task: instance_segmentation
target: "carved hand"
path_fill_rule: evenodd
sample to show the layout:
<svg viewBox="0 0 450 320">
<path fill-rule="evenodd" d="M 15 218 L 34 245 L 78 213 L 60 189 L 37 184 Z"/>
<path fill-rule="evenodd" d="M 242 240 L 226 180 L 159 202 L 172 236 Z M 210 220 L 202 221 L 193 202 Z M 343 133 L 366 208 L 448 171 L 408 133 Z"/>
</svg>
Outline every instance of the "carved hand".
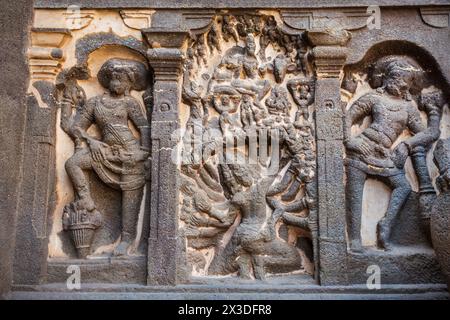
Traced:
<svg viewBox="0 0 450 320">
<path fill-rule="evenodd" d="M 391 158 L 395 165 L 399 168 L 403 168 L 405 164 L 407 158 L 409 154 L 409 150 L 407 145 L 405 144 L 407 143 L 402 142 L 394 149 L 393 154 Z"/>
<path fill-rule="evenodd" d="M 94 160 L 100 162 L 105 160 L 105 154 L 103 148 L 107 147 L 108 146 L 104 143 L 100 141 L 93 139 L 89 139 L 88 142 L 89 147 L 93 156 Z"/>
<path fill-rule="evenodd" d="M 346 148 L 350 150 L 352 150 L 364 156 L 370 156 L 371 154 L 371 150 L 370 145 L 366 142 L 362 140 L 358 140 L 352 139 L 350 140 L 345 142 Z"/>
</svg>

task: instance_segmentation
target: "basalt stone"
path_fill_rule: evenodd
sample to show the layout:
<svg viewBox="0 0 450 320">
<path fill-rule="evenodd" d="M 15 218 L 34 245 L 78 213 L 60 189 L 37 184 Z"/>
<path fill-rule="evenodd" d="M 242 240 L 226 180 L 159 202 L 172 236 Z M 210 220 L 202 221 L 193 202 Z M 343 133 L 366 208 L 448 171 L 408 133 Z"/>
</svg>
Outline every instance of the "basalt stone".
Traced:
<svg viewBox="0 0 450 320">
<path fill-rule="evenodd" d="M 36 0 L 35 6 L 25 2 L 25 19 L 13 18 L 14 4 L 1 4 L 10 17 L 5 20 L 5 83 L 0 86 L 2 147 L 1 220 L 1 293 L 34 288 L 36 295 L 50 288 L 60 288 L 79 276 L 84 291 L 136 290 L 150 297 L 153 289 L 174 296 L 203 297 L 208 291 L 212 298 L 221 296 L 221 289 L 240 297 L 262 288 L 264 297 L 275 297 L 286 288 L 287 295 L 348 293 L 366 295 L 366 283 L 379 278 L 382 289 L 377 296 L 404 298 L 413 293 L 429 299 L 445 286 L 448 269 L 448 121 L 450 90 L 449 1 L 385 1 L 377 7 L 366 1 L 210 1 L 83 1 L 77 6 L 65 0 Z M 28 22 L 34 9 L 34 23 Z"/>
</svg>

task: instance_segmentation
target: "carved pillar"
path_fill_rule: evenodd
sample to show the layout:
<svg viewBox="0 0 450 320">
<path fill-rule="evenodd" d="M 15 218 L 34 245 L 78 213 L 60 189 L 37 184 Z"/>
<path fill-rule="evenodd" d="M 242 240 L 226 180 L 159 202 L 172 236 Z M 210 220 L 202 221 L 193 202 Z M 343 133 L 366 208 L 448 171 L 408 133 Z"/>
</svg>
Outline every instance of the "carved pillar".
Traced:
<svg viewBox="0 0 450 320">
<path fill-rule="evenodd" d="M 29 72 L 25 54 L 28 43 L 29 30 L 33 19 L 33 0 L 18 0 L 2 3 L 2 13 L 0 17 L 1 28 L 0 33 L 3 44 L 0 49 L 2 72 L 0 79 L 0 180 L 0 299 L 3 299 L 10 290 L 13 273 L 13 269 L 15 234 L 21 231 L 16 231 L 17 206 L 21 181 L 21 175 L 24 146 L 23 142 L 26 118 L 26 93 L 29 77 Z"/>
<path fill-rule="evenodd" d="M 345 31 L 327 31 L 319 29 L 312 29 L 306 32 L 309 39 L 314 47 L 312 51 L 317 79 L 315 92 L 317 153 L 318 201 L 320 274 L 321 285 L 343 284 L 347 283 L 346 268 L 345 207 L 343 148 L 343 113 L 341 108 L 340 89 L 340 81 L 339 76 L 346 59 L 346 50 L 345 46 L 351 35 Z"/>
<path fill-rule="evenodd" d="M 147 53 L 149 62 L 154 72 L 154 87 L 153 108 L 151 116 L 152 165 L 151 170 L 151 190 L 150 229 L 148 253 L 148 284 L 155 285 L 176 285 L 184 276 L 182 272 L 184 265 L 181 261 L 184 256 L 182 248 L 183 240 L 178 238 L 178 179 L 177 164 L 172 161 L 172 149 L 176 146 L 171 137 L 172 133 L 179 128 L 180 85 L 183 57 L 181 47 L 187 35 L 186 32 L 171 31 L 154 28 L 143 30 L 144 35 L 152 48 Z"/>
<path fill-rule="evenodd" d="M 55 163 L 56 159 L 55 150 L 57 104 L 56 100 L 54 81 L 62 66 L 60 62 L 64 60 L 62 47 L 70 35 L 69 31 L 65 29 L 55 29 L 33 28 L 31 36 L 31 47 L 28 51 L 31 77 L 27 95 L 27 121 L 25 129 L 23 172 L 23 180 L 26 182 L 21 185 L 17 228 L 14 267 L 14 284 L 38 284 L 43 282 L 47 274 L 48 240 L 52 219 L 48 219 L 53 211 L 56 199 L 55 194 Z"/>
</svg>

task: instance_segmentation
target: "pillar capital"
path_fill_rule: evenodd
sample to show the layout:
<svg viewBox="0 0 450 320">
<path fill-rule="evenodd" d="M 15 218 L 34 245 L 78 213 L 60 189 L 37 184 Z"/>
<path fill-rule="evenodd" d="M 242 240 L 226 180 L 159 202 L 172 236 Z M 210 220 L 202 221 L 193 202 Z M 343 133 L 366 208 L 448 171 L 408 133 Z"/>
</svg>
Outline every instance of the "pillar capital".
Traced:
<svg viewBox="0 0 450 320">
<path fill-rule="evenodd" d="M 318 78 L 338 78 L 347 58 L 347 50 L 346 46 L 352 35 L 347 30 L 331 29 L 321 29 L 311 29 L 306 32 L 308 38 L 311 44 L 313 45 L 312 54 L 317 75 Z"/>
</svg>

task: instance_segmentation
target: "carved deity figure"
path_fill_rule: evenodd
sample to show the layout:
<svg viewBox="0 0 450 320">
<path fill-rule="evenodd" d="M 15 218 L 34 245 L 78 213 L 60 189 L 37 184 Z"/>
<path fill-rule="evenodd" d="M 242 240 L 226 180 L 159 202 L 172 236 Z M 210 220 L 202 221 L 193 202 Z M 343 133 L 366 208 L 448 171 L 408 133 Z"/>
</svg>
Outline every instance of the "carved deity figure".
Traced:
<svg viewBox="0 0 450 320">
<path fill-rule="evenodd" d="M 236 43 L 239 41 L 239 37 L 236 30 L 235 29 L 235 25 L 236 23 L 233 17 L 229 15 L 225 15 L 224 17 L 223 15 L 222 30 L 222 35 L 223 39 L 227 42 L 232 38 Z"/>
<path fill-rule="evenodd" d="M 291 123 L 291 120 L 289 114 L 291 107 L 291 105 L 288 99 L 288 95 L 287 91 L 284 87 L 280 86 L 275 86 L 272 90 L 270 96 L 266 99 L 265 104 L 269 113 L 269 117 L 263 120 L 264 124 L 269 127 L 275 128 L 286 123 Z"/>
<path fill-rule="evenodd" d="M 221 88 L 224 86 L 230 86 L 242 93 L 257 94 L 258 100 L 262 99 L 267 94 L 270 89 L 270 82 L 267 80 L 258 79 L 258 69 L 259 63 L 255 54 L 256 46 L 254 38 L 250 33 L 245 40 L 245 47 L 235 46 L 226 51 L 220 63 L 216 68 L 213 74 L 212 79 L 209 85 L 208 92 L 215 93 L 215 87 Z"/>
<path fill-rule="evenodd" d="M 295 204 L 303 208 L 307 208 L 307 203 L 313 200 L 311 195 L 307 193 L 311 187 L 315 173 L 316 167 L 314 149 L 314 140 L 311 128 L 311 124 L 308 121 L 296 128 L 293 124 L 287 124 L 282 132 L 281 141 L 286 147 L 292 158 L 291 162 L 281 181 L 270 188 L 267 196 L 273 196 L 288 190 L 280 197 L 284 201 L 292 201 L 297 196 L 300 186 L 305 186 L 307 191 L 306 198 L 302 200 L 303 202 Z"/>
<path fill-rule="evenodd" d="M 295 121 L 297 124 L 302 116 L 306 121 L 309 117 L 309 113 L 308 108 L 313 102 L 314 96 L 314 89 L 313 82 L 310 80 L 300 79 L 292 79 L 287 82 L 287 87 L 294 101 L 298 106 L 298 110 L 296 113 Z"/>
<path fill-rule="evenodd" d="M 234 255 L 238 266 L 239 274 L 242 278 L 251 278 L 252 272 L 256 279 L 264 280 L 266 272 L 288 272 L 298 269 L 301 264 L 301 258 L 296 247 L 276 237 L 275 225 L 285 212 L 281 209 L 275 209 L 269 218 L 266 214 L 266 195 L 269 188 L 273 181 L 273 177 L 258 179 L 258 174 L 253 171 L 248 165 L 230 164 L 225 164 L 221 166 L 224 182 L 230 193 L 230 202 L 240 210 L 242 217 L 241 222 L 233 236 L 232 242 L 236 243 Z"/>
<path fill-rule="evenodd" d="M 100 83 L 106 90 L 104 94 L 96 96 L 88 100 L 84 108 L 78 110 L 73 120 L 70 131 L 75 138 L 86 142 L 86 147 L 78 149 L 71 158 L 67 160 L 65 167 L 75 190 L 75 200 L 73 207 L 90 212 L 96 211 L 96 205 L 93 200 L 85 170 L 93 170 L 104 183 L 111 187 L 122 191 L 122 226 L 121 241 L 114 251 L 114 255 L 124 255 L 131 254 L 137 246 L 133 244 L 137 235 L 137 224 L 143 193 L 143 188 L 146 181 L 145 170 L 149 155 L 149 125 L 138 101 L 130 95 L 130 90 L 143 90 L 146 86 L 147 69 L 142 63 L 130 60 L 116 59 L 111 59 L 105 62 L 98 73 L 98 79 Z M 101 132 L 101 140 L 94 138 L 86 132 L 94 123 Z M 140 139 L 136 138 L 129 125 L 130 120 L 140 134 Z"/>
<path fill-rule="evenodd" d="M 379 246 L 387 250 L 391 248 L 389 240 L 394 221 L 399 212 L 410 194 L 411 187 L 406 178 L 404 168 L 405 162 L 410 152 L 409 143 L 420 144 L 426 140 L 418 141 L 414 136 L 420 137 L 419 133 L 425 130 L 421 120 L 419 110 L 413 102 L 411 96 L 420 93 L 420 85 L 423 74 L 423 70 L 412 60 L 405 57 L 389 56 L 379 60 L 376 64 L 370 79 L 372 85 L 376 90 L 363 95 L 352 104 L 346 115 L 346 137 L 345 141 L 347 156 L 346 162 L 347 168 L 347 207 L 348 233 L 350 241 L 350 248 L 355 251 L 362 251 L 361 234 L 362 199 L 365 180 L 370 177 L 383 181 L 391 187 L 392 191 L 388 208 L 384 217 L 378 224 L 377 229 Z M 351 126 L 369 116 L 372 118 L 372 123 L 358 135 L 350 137 Z M 394 147 L 394 143 L 407 128 L 414 137 L 404 140 Z"/>
<path fill-rule="evenodd" d="M 210 49 L 210 53 L 213 54 L 215 48 L 220 54 L 221 50 L 221 47 L 219 39 L 217 30 L 215 25 L 213 24 L 211 27 L 211 28 L 207 35 L 207 42 Z"/>
<path fill-rule="evenodd" d="M 262 106 L 255 102 L 254 101 L 252 95 L 244 94 L 242 96 L 242 100 L 240 105 L 241 111 L 241 121 L 245 129 L 249 129 L 255 124 L 260 125 L 265 110 L 263 110 Z"/>
</svg>

